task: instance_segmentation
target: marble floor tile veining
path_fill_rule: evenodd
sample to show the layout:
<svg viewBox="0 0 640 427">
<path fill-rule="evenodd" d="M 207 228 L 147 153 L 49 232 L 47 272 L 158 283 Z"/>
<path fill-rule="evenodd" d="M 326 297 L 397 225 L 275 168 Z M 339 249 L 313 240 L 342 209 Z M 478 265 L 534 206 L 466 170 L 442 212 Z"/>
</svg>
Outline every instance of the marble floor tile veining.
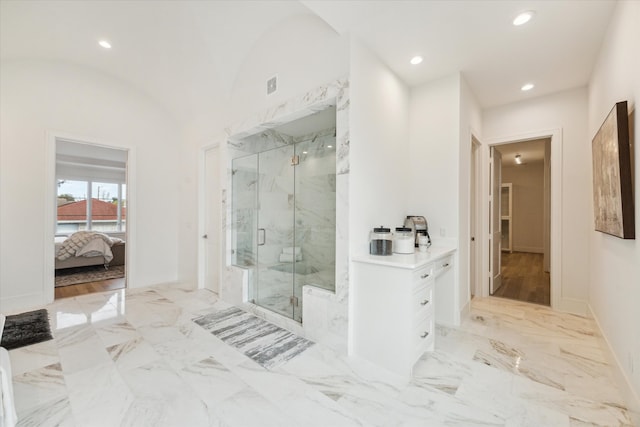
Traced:
<svg viewBox="0 0 640 427">
<path fill-rule="evenodd" d="M 59 300 L 45 307 L 49 310 L 54 340 L 10 351 L 19 426 L 218 426 L 222 427 L 287 426 L 518 426 L 633 426 L 632 420 L 613 378 L 613 373 L 603 351 L 603 340 L 593 320 L 555 312 L 546 307 L 496 298 L 473 299 L 471 313 L 458 328 L 437 326 L 435 351 L 423 355 L 414 367 L 414 376 L 408 381 L 365 361 L 336 352 L 318 343 L 267 367 L 248 356 L 252 350 L 276 348 L 279 339 L 295 346 L 297 336 L 268 325 L 218 299 L 214 293 L 185 284 L 130 290 L 117 290 Z"/>
</svg>

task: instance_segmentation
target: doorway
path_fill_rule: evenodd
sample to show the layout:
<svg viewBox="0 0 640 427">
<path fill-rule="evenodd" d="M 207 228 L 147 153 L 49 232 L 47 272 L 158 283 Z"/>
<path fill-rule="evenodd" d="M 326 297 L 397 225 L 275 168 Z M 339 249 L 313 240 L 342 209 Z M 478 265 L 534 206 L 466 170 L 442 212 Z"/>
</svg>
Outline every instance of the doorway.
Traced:
<svg viewBox="0 0 640 427">
<path fill-rule="evenodd" d="M 126 288 L 127 200 L 127 174 L 128 150 L 102 146 L 88 143 L 55 138 L 55 185 L 54 286 L 54 299 Z"/>
<path fill-rule="evenodd" d="M 497 286 L 492 287 L 491 295 L 549 306 L 551 302 L 550 279 L 550 193 L 551 187 L 550 160 L 550 137 L 532 140 L 506 143 L 493 147 L 495 154 L 493 166 L 501 169 L 494 176 L 493 187 L 499 197 L 495 199 L 497 228 L 492 229 L 499 240 L 498 244 L 500 257 L 496 274 L 500 279 Z M 495 177 L 499 177 L 499 182 L 495 182 Z"/>
</svg>

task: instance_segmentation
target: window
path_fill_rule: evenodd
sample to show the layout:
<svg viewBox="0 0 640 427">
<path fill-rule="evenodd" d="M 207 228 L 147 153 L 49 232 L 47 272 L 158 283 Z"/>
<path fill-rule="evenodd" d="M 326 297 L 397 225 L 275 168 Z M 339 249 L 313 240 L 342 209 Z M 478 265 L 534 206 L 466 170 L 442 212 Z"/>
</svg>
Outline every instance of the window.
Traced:
<svg viewBox="0 0 640 427">
<path fill-rule="evenodd" d="M 68 234 L 82 230 L 91 230 L 103 232 L 123 232 L 126 228 L 126 184 L 122 183 L 85 181 L 57 179 L 57 234 Z"/>
</svg>

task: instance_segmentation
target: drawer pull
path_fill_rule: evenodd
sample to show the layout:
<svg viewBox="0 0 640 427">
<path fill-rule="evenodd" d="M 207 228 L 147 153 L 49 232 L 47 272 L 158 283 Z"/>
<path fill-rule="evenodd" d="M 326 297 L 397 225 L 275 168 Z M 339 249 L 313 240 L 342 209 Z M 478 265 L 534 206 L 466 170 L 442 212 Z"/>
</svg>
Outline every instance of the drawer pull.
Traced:
<svg viewBox="0 0 640 427">
<path fill-rule="evenodd" d="M 425 332 L 427 331 L 423 332 L 420 336 L 422 339 L 426 338 L 429 334 L 429 332 Z"/>
<path fill-rule="evenodd" d="M 426 299 L 420 302 L 422 303 L 419 303 L 423 306 L 429 303 L 429 300 Z"/>
<path fill-rule="evenodd" d="M 420 276 L 422 280 L 423 279 L 424 279 L 430 276 L 428 275 L 430 274 L 426 273 Z"/>
<path fill-rule="evenodd" d="M 446 263 L 441 266 L 444 268 L 445 268 L 449 266 L 449 263 Z"/>
</svg>

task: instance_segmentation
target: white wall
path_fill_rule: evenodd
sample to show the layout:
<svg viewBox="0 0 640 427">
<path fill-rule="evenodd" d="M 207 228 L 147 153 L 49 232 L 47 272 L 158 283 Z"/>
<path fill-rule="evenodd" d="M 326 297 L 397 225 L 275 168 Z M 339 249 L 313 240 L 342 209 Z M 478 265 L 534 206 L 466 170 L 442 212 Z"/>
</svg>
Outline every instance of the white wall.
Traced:
<svg viewBox="0 0 640 427">
<path fill-rule="evenodd" d="M 425 216 L 429 224 L 430 234 L 435 245 L 440 242 L 455 245 L 457 249 L 456 289 L 452 292 L 451 299 L 457 302 L 457 313 L 452 313 L 451 324 L 457 324 L 460 312 L 466 309 L 470 300 L 470 217 L 469 212 L 470 190 L 470 166 L 472 134 L 479 138 L 482 130 L 481 111 L 475 96 L 462 76 L 457 73 L 412 89 L 410 95 L 409 170 L 407 214 Z"/>
<path fill-rule="evenodd" d="M 483 116 L 483 143 L 492 140 L 518 140 L 520 135 L 547 131 L 560 128 L 562 132 L 562 220 L 561 246 L 562 250 L 561 296 L 565 301 L 574 301 L 576 307 L 587 306 L 589 274 L 585 266 L 589 263 L 588 234 L 592 221 L 585 213 L 590 211 L 591 192 L 588 183 L 590 179 L 590 140 L 587 135 L 587 88 L 580 88 L 485 110 Z"/>
<path fill-rule="evenodd" d="M 432 240 L 441 239 L 441 230 L 445 230 L 445 236 L 457 238 L 459 231 L 459 178 L 458 174 L 460 142 L 460 76 L 455 74 L 412 89 L 410 97 L 410 113 L 409 151 L 405 158 L 405 164 L 409 165 L 410 175 L 407 182 L 408 206 L 407 215 L 423 215 L 427 219 Z"/>
<path fill-rule="evenodd" d="M 48 168 L 46 132 L 50 130 L 92 139 L 106 145 L 130 148 L 135 152 L 136 194 L 129 194 L 136 207 L 129 212 L 136 217 L 135 239 L 126 249 L 135 251 L 136 264 L 129 284 L 140 286 L 175 280 L 177 276 L 177 249 L 178 193 L 176 166 L 178 133 L 170 117 L 143 94 L 117 80 L 89 69 L 67 64 L 42 61 L 5 61 L 1 65 L 0 92 L 0 232 L 1 236 L 0 309 L 6 310 L 44 304 L 45 289 L 54 283 L 44 283 L 45 272 L 44 259 L 45 246 L 54 244 L 43 239 L 54 219 L 46 217 L 47 208 L 45 197 L 47 186 L 55 187 L 45 172 Z"/>
<path fill-rule="evenodd" d="M 350 97 L 351 102 L 350 127 L 350 164 L 351 164 L 349 197 L 350 217 L 350 245 L 352 254 L 369 252 L 369 233 L 375 227 L 382 225 L 393 229 L 403 225 L 407 204 L 410 194 L 408 167 L 411 163 L 412 159 L 408 144 L 409 114 L 409 90 L 402 81 L 365 47 L 356 40 L 352 40 L 351 49 Z"/>
<path fill-rule="evenodd" d="M 637 147 L 640 118 L 638 107 L 640 103 L 640 52 L 638 42 L 640 38 L 640 3 L 635 1 L 623 1 L 618 3 L 589 85 L 588 142 L 592 139 L 608 113 L 616 102 L 627 100 L 629 104 L 629 112 L 634 111 L 631 124 L 635 131 L 635 184 L 635 210 L 636 240 L 624 240 L 593 231 L 593 215 L 592 204 L 588 207 L 590 259 L 589 266 L 589 304 L 630 386 L 627 395 L 627 404 L 640 411 L 640 335 L 636 327 L 640 324 L 640 311 L 638 307 L 640 300 L 640 191 L 638 176 L 640 169 L 640 155 Z M 591 191 L 591 155 L 584 166 L 589 171 L 587 188 Z"/>
<path fill-rule="evenodd" d="M 321 85 L 346 76 L 349 71 L 349 39 L 339 35 L 321 19 L 314 15 L 298 15 L 279 23 L 269 31 L 262 35 L 259 40 L 249 52 L 236 77 L 228 106 L 228 116 L 224 118 L 226 124 L 235 124 L 276 105 L 281 104 L 296 96 L 303 94 Z M 270 96 L 266 94 L 266 81 L 276 74 L 278 78 L 278 90 Z"/>
</svg>

